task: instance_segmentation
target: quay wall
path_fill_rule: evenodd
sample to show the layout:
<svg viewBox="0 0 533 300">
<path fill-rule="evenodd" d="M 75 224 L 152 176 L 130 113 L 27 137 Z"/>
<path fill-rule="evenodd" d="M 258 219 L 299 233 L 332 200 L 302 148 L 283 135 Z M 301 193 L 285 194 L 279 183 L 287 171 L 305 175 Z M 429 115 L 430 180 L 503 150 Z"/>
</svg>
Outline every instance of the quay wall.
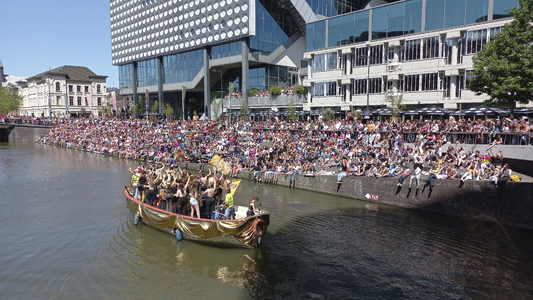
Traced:
<svg viewBox="0 0 533 300">
<path fill-rule="evenodd" d="M 2 132 L 0 135 L 0 142 L 19 143 L 32 142 L 36 142 L 42 136 L 46 135 L 53 127 L 51 126 L 46 126 L 24 125 L 17 124 L 15 125 L 7 124 L 5 125 L 1 125 L 0 129 Z"/>
<path fill-rule="evenodd" d="M 460 187 L 460 180 L 436 180 L 431 195 L 428 188 L 422 193 L 425 180 L 421 180 L 418 191 L 414 179 L 411 191 L 409 187 L 409 179 L 405 180 L 402 187 L 397 186 L 398 178 L 344 177 L 340 185 L 337 185 L 337 175 L 319 175 L 312 178 L 297 174 L 294 183 L 290 183 L 290 175 L 278 175 L 278 181 L 272 184 L 345 197 L 371 202 L 377 204 L 383 204 L 412 209 L 427 211 L 483 221 L 497 222 L 507 225 L 533 229 L 533 183 L 525 182 L 508 182 L 504 191 L 496 190 L 490 182 L 468 180 Z M 236 178 L 254 180 L 253 172 L 241 171 Z M 199 164 L 188 163 L 180 166 L 198 171 Z M 365 198 L 366 194 L 377 195 L 377 201 Z"/>
</svg>

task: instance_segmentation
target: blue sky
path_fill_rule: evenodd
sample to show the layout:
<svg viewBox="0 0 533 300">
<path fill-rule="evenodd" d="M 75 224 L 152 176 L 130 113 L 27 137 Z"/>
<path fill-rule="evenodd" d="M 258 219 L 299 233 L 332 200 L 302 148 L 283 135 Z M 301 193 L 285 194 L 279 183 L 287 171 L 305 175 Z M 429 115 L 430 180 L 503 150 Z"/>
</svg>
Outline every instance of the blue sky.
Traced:
<svg viewBox="0 0 533 300">
<path fill-rule="evenodd" d="M 96 74 L 108 76 L 107 81 L 107 87 L 118 87 L 118 67 L 113 66 L 111 62 L 111 40 L 110 33 L 109 0 L 0 0 L 0 57 L 6 74 L 26 76 L 32 76 L 51 69 L 65 65 L 86 66 Z"/>
</svg>

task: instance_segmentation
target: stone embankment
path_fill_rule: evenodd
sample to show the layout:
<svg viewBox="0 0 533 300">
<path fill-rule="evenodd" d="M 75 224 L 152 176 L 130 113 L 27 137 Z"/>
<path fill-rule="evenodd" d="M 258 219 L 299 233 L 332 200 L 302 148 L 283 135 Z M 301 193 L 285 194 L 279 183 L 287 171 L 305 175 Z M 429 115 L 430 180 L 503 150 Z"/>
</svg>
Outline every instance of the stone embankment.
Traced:
<svg viewBox="0 0 533 300">
<path fill-rule="evenodd" d="M 411 189 L 409 189 L 409 179 L 405 180 L 402 187 L 397 186 L 398 178 L 344 177 L 340 185 L 337 183 L 337 175 L 320 175 L 313 177 L 309 177 L 302 175 L 296 175 L 294 182 L 290 182 L 290 175 L 278 175 L 278 181 L 272 184 L 362 200 L 378 204 L 383 204 L 444 214 L 485 221 L 498 222 L 502 224 L 533 229 L 533 182 L 508 182 L 504 190 L 495 189 L 490 182 L 468 180 L 460 187 L 460 180 L 436 180 L 435 186 L 431 192 L 428 187 L 422 192 L 425 180 L 421 180 L 418 190 L 414 181 Z M 254 180 L 253 172 L 241 171 L 236 178 Z M 188 163 L 179 166 L 198 171 L 199 164 Z"/>
</svg>

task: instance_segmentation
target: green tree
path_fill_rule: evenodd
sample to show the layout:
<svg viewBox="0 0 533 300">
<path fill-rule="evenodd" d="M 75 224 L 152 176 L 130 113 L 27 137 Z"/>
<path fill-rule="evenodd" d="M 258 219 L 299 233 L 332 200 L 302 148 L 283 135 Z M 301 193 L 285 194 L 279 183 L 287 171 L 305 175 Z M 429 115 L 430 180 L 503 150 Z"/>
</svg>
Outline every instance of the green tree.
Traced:
<svg viewBox="0 0 533 300">
<path fill-rule="evenodd" d="M 307 89 L 302 85 L 296 85 L 295 89 L 295 93 L 298 94 L 303 94 L 303 95 L 307 94 Z"/>
<path fill-rule="evenodd" d="M 296 119 L 296 112 L 294 102 L 292 98 L 290 98 L 290 102 L 288 103 L 289 119 L 293 121 Z"/>
<path fill-rule="evenodd" d="M 11 83 L 6 86 L 0 88 L 0 113 L 5 113 L 12 112 L 19 109 L 21 105 L 22 101 L 22 97 L 18 95 L 18 93 L 16 89 Z"/>
<path fill-rule="evenodd" d="M 281 88 L 277 86 L 272 86 L 270 89 L 270 95 L 274 96 L 281 95 Z"/>
<path fill-rule="evenodd" d="M 241 105 L 240 109 L 241 115 L 242 116 L 240 116 L 242 120 L 247 120 L 248 118 L 248 106 L 243 102 Z"/>
<path fill-rule="evenodd" d="M 389 107 L 392 113 L 392 116 L 397 117 L 401 116 L 401 111 L 405 109 L 405 105 L 403 105 L 403 95 L 395 95 L 395 93 L 391 87 L 385 95 L 385 101 L 389 103 Z"/>
<path fill-rule="evenodd" d="M 250 97 L 254 97 L 257 95 L 255 94 L 261 93 L 259 92 L 261 91 L 256 88 L 252 88 L 251 90 L 250 88 L 249 95 Z"/>
<path fill-rule="evenodd" d="M 131 112 L 132 112 L 134 117 L 136 117 L 136 116 L 138 113 L 138 104 L 133 104 L 135 105 L 131 105 L 130 108 Z"/>
<path fill-rule="evenodd" d="M 329 108 L 327 108 L 323 113 L 323 119 L 326 121 L 333 120 L 335 117 L 335 111 L 333 109 Z"/>
<path fill-rule="evenodd" d="M 474 72 L 468 88 L 478 95 L 484 93 L 489 96 L 486 104 L 505 104 L 511 107 L 511 115 L 517 103 L 527 104 L 533 97 L 533 29 L 531 23 L 533 19 L 533 0 L 519 0 L 521 9 L 511 9 L 511 15 L 515 18 L 511 23 L 503 26 L 502 31 L 483 47 L 473 59 Z"/>
<path fill-rule="evenodd" d="M 158 107 L 159 105 L 157 99 L 151 107 L 150 110 L 151 113 L 156 114 L 159 112 L 159 107 Z"/>
<path fill-rule="evenodd" d="M 172 117 L 174 113 L 174 110 L 172 106 L 168 103 L 165 103 L 164 108 L 162 110 L 165 115 L 166 115 L 167 119 L 171 119 L 171 115 Z"/>
</svg>

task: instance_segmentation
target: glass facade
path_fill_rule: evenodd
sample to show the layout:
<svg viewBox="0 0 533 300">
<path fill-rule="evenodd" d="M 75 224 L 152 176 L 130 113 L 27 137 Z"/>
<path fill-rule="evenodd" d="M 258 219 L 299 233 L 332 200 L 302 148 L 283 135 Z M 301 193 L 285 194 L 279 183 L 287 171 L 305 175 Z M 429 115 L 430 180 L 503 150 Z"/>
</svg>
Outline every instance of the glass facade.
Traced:
<svg viewBox="0 0 533 300">
<path fill-rule="evenodd" d="M 306 25 L 306 51 L 316 50 L 343 45 L 369 41 L 369 21 L 371 22 L 372 30 L 371 41 L 391 37 L 423 32 L 448 28 L 489 21 L 488 10 L 490 0 L 426 0 L 425 19 L 425 24 L 422 24 L 422 0 L 408 0 L 331 18 L 327 20 L 323 20 L 312 23 Z M 510 17 L 510 10 L 518 6 L 518 2 L 514 0 L 494 0 L 493 20 Z M 372 11 L 372 20 L 369 20 L 369 11 Z"/>
<path fill-rule="evenodd" d="M 436 30 L 444 28 L 444 18 L 445 4 L 445 0 L 426 0 L 426 17 L 425 30 L 427 31 Z"/>
<path fill-rule="evenodd" d="M 277 1 L 269 0 L 256 0 L 256 35 L 250 38 L 250 52 L 261 52 L 267 55 L 274 51 L 290 37 L 299 31 L 298 25 L 288 10 L 281 7 Z"/>
<path fill-rule="evenodd" d="M 193 80 L 194 78 L 203 67 L 203 50 L 196 50 L 189 52 L 176 54 L 163 57 L 163 81 L 166 85 L 168 83 L 185 82 Z"/>
<path fill-rule="evenodd" d="M 132 69 L 132 64 L 125 64 L 127 65 L 123 65 L 119 66 L 119 88 L 122 89 L 128 88 L 132 88 L 133 84 Z"/>
<path fill-rule="evenodd" d="M 498 19 L 507 18 L 511 17 L 510 10 L 513 8 L 518 8 L 518 1 L 516 0 L 494 0 L 493 13 L 493 18 L 494 20 Z"/>
<path fill-rule="evenodd" d="M 368 4 L 368 0 L 306 0 L 306 1 L 315 14 L 324 16 L 331 17 L 352 12 L 358 10 L 362 9 Z"/>
<path fill-rule="evenodd" d="M 236 41 L 238 42 L 234 42 L 216 46 L 211 47 L 210 59 L 216 59 L 233 56 L 241 55 L 242 53 L 242 41 Z"/>
<path fill-rule="evenodd" d="M 157 58 L 147 60 L 138 62 L 137 69 L 137 86 L 139 87 L 157 85 L 158 81 Z"/>
<path fill-rule="evenodd" d="M 466 4 L 466 0 L 446 0 L 446 6 L 445 4 L 446 9 L 445 14 L 445 28 L 447 28 L 465 25 Z"/>
<path fill-rule="evenodd" d="M 337 57 L 338 57 L 337 52 L 332 52 L 328 53 L 320 54 L 315 55 L 313 60 L 311 64 L 312 70 L 314 72 L 316 72 L 334 70 L 338 68 Z"/>
</svg>

